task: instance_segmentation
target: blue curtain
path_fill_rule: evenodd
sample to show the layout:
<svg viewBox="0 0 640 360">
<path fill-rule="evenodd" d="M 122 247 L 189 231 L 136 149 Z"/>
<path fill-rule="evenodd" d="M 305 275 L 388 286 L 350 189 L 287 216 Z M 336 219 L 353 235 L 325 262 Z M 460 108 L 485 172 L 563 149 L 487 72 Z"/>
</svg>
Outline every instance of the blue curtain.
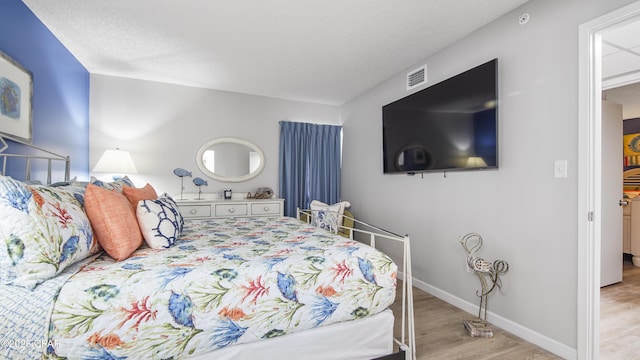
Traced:
<svg viewBox="0 0 640 360">
<path fill-rule="evenodd" d="M 284 216 L 295 216 L 297 207 L 308 208 L 311 200 L 318 200 L 330 204 L 340 201 L 341 153 L 341 137 L 342 127 L 340 126 L 280 121 L 279 175 L 279 195 L 285 199 Z"/>
</svg>

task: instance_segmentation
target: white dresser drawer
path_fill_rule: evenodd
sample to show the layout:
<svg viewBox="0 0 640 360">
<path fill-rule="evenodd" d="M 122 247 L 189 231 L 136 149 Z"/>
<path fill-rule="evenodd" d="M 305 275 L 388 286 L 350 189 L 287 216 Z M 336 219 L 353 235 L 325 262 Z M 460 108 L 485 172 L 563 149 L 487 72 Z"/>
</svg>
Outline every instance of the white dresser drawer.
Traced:
<svg viewBox="0 0 640 360">
<path fill-rule="evenodd" d="M 259 203 L 251 203 L 251 215 L 260 216 L 271 215 L 276 216 L 282 214 L 281 203 L 279 202 L 261 202 Z"/>
<path fill-rule="evenodd" d="M 214 204 L 214 217 L 223 217 L 244 216 L 248 216 L 248 207 L 246 203 L 241 204 Z"/>
<path fill-rule="evenodd" d="M 276 198 L 268 199 L 234 199 L 230 200 L 214 199 L 201 199 L 195 200 L 194 195 L 186 195 L 191 198 L 187 200 L 180 199 L 175 201 L 179 205 L 182 215 L 186 218 L 216 218 L 239 217 L 269 217 L 282 216 L 284 209 L 284 200 Z"/>
<path fill-rule="evenodd" d="M 185 218 L 211 217 L 211 206 L 207 204 L 208 205 L 181 205 L 179 206 L 181 214 Z"/>
</svg>

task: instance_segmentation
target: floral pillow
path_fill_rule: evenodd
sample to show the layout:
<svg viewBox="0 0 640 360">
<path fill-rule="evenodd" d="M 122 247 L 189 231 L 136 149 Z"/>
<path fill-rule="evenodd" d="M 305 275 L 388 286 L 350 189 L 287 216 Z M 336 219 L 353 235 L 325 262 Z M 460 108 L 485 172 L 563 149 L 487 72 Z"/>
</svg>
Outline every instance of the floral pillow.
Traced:
<svg viewBox="0 0 640 360">
<path fill-rule="evenodd" d="M 4 176 L 0 176 L 0 282 L 17 285 L 32 289 L 38 284 L 56 275 L 72 264 L 86 258 L 100 250 L 99 246 L 93 235 L 91 226 L 82 206 L 83 194 L 55 187 L 40 185 L 29 185 Z"/>
<path fill-rule="evenodd" d="M 348 201 L 344 201 L 335 203 L 336 204 L 329 205 L 317 200 L 313 200 L 310 204 L 311 210 L 319 210 L 326 209 L 334 214 L 337 213 L 337 217 L 336 222 L 337 226 L 343 226 L 343 221 L 344 213 L 345 209 L 350 207 L 352 205 Z"/>
<path fill-rule="evenodd" d="M 90 179 L 90 183 L 92 184 L 108 190 L 116 190 L 121 193 L 123 188 L 125 186 L 131 187 L 135 187 L 132 181 L 126 176 L 115 180 L 111 182 L 105 182 L 96 178 L 93 175 Z"/>
<path fill-rule="evenodd" d="M 174 245 L 175 241 L 177 240 L 183 229 L 184 221 L 177 205 L 173 199 L 164 193 L 162 196 L 154 200 L 140 200 L 136 211 L 138 222 L 144 238 L 149 247 L 154 248 L 168 248 Z"/>
<path fill-rule="evenodd" d="M 71 180 L 73 181 L 56 183 L 49 185 L 49 186 L 58 188 L 64 190 L 73 194 L 74 196 L 80 203 L 84 210 L 84 200 L 86 189 L 88 182 L 86 182 Z"/>
<path fill-rule="evenodd" d="M 340 212 L 344 210 L 344 207 L 339 203 L 328 205 L 314 199 L 310 204 L 310 209 L 312 214 L 311 225 L 322 228 L 328 231 L 336 233 L 340 224 L 339 222 Z"/>
</svg>

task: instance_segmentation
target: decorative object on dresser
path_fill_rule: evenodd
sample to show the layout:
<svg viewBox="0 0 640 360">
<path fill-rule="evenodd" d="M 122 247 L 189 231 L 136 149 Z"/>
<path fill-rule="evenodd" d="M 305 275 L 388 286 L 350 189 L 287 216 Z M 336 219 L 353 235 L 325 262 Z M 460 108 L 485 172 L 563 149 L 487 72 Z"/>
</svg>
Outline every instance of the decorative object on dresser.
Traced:
<svg viewBox="0 0 640 360">
<path fill-rule="evenodd" d="M 223 193 L 224 197 L 225 200 L 229 200 L 232 199 L 232 190 L 227 188 L 228 189 L 224 189 Z"/>
<path fill-rule="evenodd" d="M 268 199 L 272 198 L 274 193 L 272 189 L 268 187 L 261 187 L 257 189 L 257 191 L 252 195 L 250 191 L 247 195 L 247 199 Z"/>
<path fill-rule="evenodd" d="M 492 263 L 484 259 L 475 256 L 482 246 L 483 242 L 482 237 L 476 233 L 469 233 L 462 237 L 459 242 L 467 253 L 466 264 L 468 269 L 472 270 L 479 278 L 481 285 L 481 291 L 476 291 L 476 295 L 480 298 L 480 303 L 478 317 L 474 319 L 464 319 L 463 323 L 470 336 L 475 337 L 493 337 L 493 331 L 488 325 L 486 320 L 488 295 L 497 287 L 501 291 L 502 283 L 499 275 L 507 272 L 509 268 L 508 262 L 501 260 L 496 260 Z"/>
<path fill-rule="evenodd" d="M 202 192 L 201 187 L 204 186 L 208 186 L 208 182 L 201 178 L 197 177 L 193 179 L 193 183 L 198 187 L 198 200 L 200 200 L 202 195 Z"/>
<path fill-rule="evenodd" d="M 176 168 L 172 171 L 176 176 L 180 177 L 181 181 L 180 199 L 183 199 L 183 191 L 185 190 L 184 185 L 184 177 L 189 177 L 193 176 L 191 172 L 185 169 L 181 168 Z"/>
</svg>

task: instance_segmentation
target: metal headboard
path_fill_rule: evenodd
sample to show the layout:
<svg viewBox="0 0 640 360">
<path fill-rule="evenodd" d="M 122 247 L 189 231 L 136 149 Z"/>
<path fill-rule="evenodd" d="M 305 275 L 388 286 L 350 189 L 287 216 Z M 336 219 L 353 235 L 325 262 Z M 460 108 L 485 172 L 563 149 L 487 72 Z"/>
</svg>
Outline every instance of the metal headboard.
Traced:
<svg viewBox="0 0 640 360">
<path fill-rule="evenodd" d="M 31 180 L 32 160 L 36 159 L 47 160 L 47 184 L 51 184 L 52 166 L 53 161 L 63 161 L 65 164 L 64 181 L 68 181 L 70 178 L 70 157 L 57 154 L 37 146 L 12 138 L 8 140 L 21 144 L 29 148 L 46 154 L 45 155 L 29 154 L 3 153 L 9 147 L 4 138 L 0 134 L 0 156 L 2 163 L 0 174 L 6 175 L 8 159 L 12 158 L 17 159 L 23 159 L 25 162 L 25 171 L 23 180 L 27 181 Z"/>
</svg>

